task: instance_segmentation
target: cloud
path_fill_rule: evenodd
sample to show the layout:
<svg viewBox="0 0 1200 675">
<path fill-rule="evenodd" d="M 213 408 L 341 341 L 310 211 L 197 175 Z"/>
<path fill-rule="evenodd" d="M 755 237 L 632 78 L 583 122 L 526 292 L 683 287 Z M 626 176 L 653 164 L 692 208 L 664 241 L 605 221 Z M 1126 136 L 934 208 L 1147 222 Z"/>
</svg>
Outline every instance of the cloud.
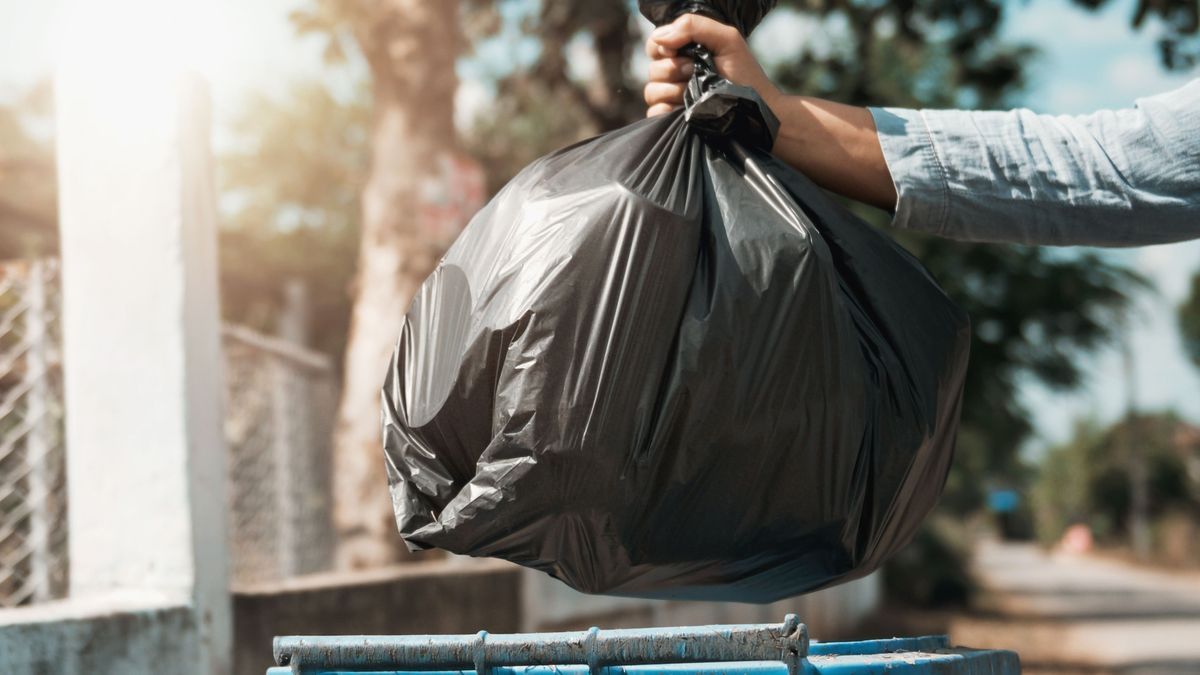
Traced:
<svg viewBox="0 0 1200 675">
<path fill-rule="evenodd" d="M 1137 98 L 1163 92 L 1178 86 L 1189 78 L 1185 75 L 1170 75 L 1160 68 L 1155 29 L 1134 30 L 1130 24 L 1133 8 L 1132 0 L 1121 0 L 1093 12 L 1069 4 L 1063 0 L 1048 1 L 1010 7 L 1002 35 L 1007 40 L 1029 42 L 1039 49 L 1042 57 L 1027 65 L 1032 84 L 1026 95 L 1026 104 L 1041 112 L 1077 114 L 1096 110 L 1129 107 Z"/>
<path fill-rule="evenodd" d="M 1067 43 L 1075 47 L 1094 46 L 1108 47 L 1130 38 L 1129 23 L 1132 9 L 1127 2 L 1119 2 L 1096 11 L 1089 11 L 1061 0 L 1010 6 L 1003 32 L 1008 39 L 1034 42 L 1044 44 Z"/>
<path fill-rule="evenodd" d="M 1044 108 L 1057 114 L 1065 114 L 1082 113 L 1095 109 L 1095 94 L 1093 88 L 1082 84 L 1074 83 L 1068 83 L 1046 88 L 1050 90 L 1045 98 L 1045 104 Z"/>
<path fill-rule="evenodd" d="M 1157 54 L 1128 53 L 1115 58 L 1105 69 L 1106 82 L 1131 102 L 1137 98 L 1164 92 L 1182 85 L 1191 79 L 1190 73 L 1169 73 L 1162 68 L 1158 60 Z"/>
</svg>

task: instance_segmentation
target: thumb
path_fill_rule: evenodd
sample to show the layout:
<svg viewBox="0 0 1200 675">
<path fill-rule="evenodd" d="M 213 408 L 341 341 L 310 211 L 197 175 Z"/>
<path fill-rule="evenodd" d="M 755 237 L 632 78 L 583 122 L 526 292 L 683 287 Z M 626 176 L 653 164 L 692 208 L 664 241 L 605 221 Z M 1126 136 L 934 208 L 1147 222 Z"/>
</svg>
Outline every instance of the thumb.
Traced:
<svg viewBox="0 0 1200 675">
<path fill-rule="evenodd" d="M 742 40 L 737 29 L 710 18 L 695 14 L 684 14 L 671 23 L 659 27 L 650 34 L 650 40 L 670 49 L 678 49 L 690 43 L 698 43 L 716 54 L 720 54 L 735 46 Z"/>
</svg>

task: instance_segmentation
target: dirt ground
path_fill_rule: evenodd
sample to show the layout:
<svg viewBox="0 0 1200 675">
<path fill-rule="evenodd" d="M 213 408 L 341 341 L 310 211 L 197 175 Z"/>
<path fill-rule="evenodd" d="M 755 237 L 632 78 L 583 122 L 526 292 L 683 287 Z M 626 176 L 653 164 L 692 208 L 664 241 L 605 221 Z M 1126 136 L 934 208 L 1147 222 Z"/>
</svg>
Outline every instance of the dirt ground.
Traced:
<svg viewBox="0 0 1200 675">
<path fill-rule="evenodd" d="M 1033 545 L 987 541 L 977 546 L 974 567 L 983 589 L 970 611 L 942 613 L 899 611 L 882 614 L 878 625 L 864 627 L 864 632 L 906 634 L 947 632 L 955 644 L 1010 649 L 1019 652 L 1026 675 L 1200 675 L 1200 574 L 1147 568 L 1111 558 L 1046 552 Z"/>
</svg>

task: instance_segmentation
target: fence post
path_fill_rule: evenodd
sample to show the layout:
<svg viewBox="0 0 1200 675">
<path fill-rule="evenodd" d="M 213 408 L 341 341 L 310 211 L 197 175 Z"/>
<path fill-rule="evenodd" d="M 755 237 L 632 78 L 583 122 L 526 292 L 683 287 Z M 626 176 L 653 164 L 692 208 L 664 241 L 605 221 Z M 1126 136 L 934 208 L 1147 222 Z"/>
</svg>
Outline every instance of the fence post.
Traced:
<svg viewBox="0 0 1200 675">
<path fill-rule="evenodd" d="M 280 338 L 290 343 L 303 347 L 309 347 L 310 337 L 309 323 L 310 319 L 310 307 L 308 289 L 303 279 L 294 278 L 288 280 L 284 285 L 284 301 L 277 325 L 277 333 Z"/>
<path fill-rule="evenodd" d="M 306 382 L 291 364 L 287 363 L 279 356 L 272 355 L 269 362 L 271 382 L 270 389 L 272 439 L 274 475 L 280 477 L 305 475 L 304 471 L 297 471 L 296 463 L 306 461 L 303 426 L 309 423 L 310 412 L 306 395 Z M 279 517 L 277 534 L 279 577 L 286 578 L 303 573 L 299 548 L 303 543 L 298 535 L 300 526 L 300 507 L 306 490 L 312 488 L 301 481 L 281 480 L 277 482 L 275 509 Z M 307 346 L 307 329 L 308 315 L 306 287 L 301 279 L 291 279 L 284 285 L 284 304 L 277 323 L 277 333 L 280 338 L 298 346 Z"/>
<path fill-rule="evenodd" d="M 31 599 L 35 602 L 49 600 L 54 596 L 51 581 L 54 558 L 51 543 L 52 522 L 54 511 L 52 503 L 54 432 L 50 417 L 52 392 L 49 381 L 49 357 L 50 343 L 46 287 L 47 267 L 44 261 L 36 260 L 29 267 L 26 287 L 25 338 L 27 346 L 24 375 L 27 386 L 25 416 L 29 429 L 25 439 L 25 460 L 29 468 L 27 488 L 28 502 L 31 506 L 28 535 Z"/>
<path fill-rule="evenodd" d="M 275 510 L 278 515 L 276 538 L 278 558 L 277 576 L 282 579 L 298 574 L 297 555 L 297 521 L 295 492 L 306 487 L 286 478 L 296 475 L 291 466 L 296 450 L 295 427 L 305 420 L 296 418 L 298 413 L 307 409 L 297 403 L 298 388 L 303 385 L 281 357 L 273 355 L 269 357 L 271 427 L 273 431 L 271 441 L 274 467 L 273 475 L 277 477 L 275 494 L 276 498 Z"/>
</svg>

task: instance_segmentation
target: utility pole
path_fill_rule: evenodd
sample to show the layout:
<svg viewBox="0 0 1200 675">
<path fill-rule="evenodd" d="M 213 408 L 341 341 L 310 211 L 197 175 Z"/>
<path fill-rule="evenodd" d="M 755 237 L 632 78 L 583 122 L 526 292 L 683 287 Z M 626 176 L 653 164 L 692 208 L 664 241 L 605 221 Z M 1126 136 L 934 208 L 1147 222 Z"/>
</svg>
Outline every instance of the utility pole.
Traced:
<svg viewBox="0 0 1200 675">
<path fill-rule="evenodd" d="M 1137 560 L 1146 560 L 1149 556 L 1150 548 L 1148 505 L 1147 469 L 1141 440 L 1135 431 L 1139 423 L 1136 410 L 1136 365 L 1132 342 L 1132 329 L 1126 321 L 1122 344 L 1124 374 L 1126 389 L 1126 406 L 1123 436 L 1129 467 L 1130 491 L 1131 498 L 1129 524 L 1132 548 Z"/>
</svg>

